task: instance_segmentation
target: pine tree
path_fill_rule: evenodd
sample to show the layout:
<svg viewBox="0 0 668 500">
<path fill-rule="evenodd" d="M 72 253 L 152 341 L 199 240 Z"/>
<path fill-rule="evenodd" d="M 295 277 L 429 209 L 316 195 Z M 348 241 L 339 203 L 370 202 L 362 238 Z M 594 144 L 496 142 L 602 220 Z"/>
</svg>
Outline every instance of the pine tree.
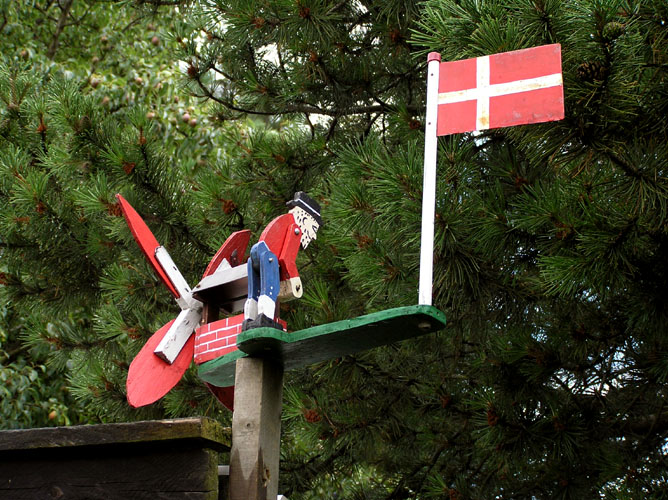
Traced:
<svg viewBox="0 0 668 500">
<path fill-rule="evenodd" d="M 283 491 L 289 498 L 659 498 L 665 493 L 666 471 L 668 344 L 665 336 L 666 218 L 666 6 L 651 1 L 456 0 L 338 2 L 326 0 L 206 0 L 194 5 L 170 30 L 184 69 L 184 83 L 216 121 L 204 145 L 172 143 L 171 131 L 129 108 L 120 115 L 100 109 L 93 96 L 57 79 L 24 98 L 5 98 L 0 114 L 3 267 L 6 294 L 33 318 L 59 318 L 49 330 L 44 319 L 28 337 L 36 345 L 53 344 L 52 363 L 69 366 L 74 391 L 105 419 L 201 413 L 226 419 L 191 372 L 166 400 L 140 413 L 124 407 L 123 380 L 128 361 L 152 332 L 174 315 L 170 299 L 148 269 L 114 209 L 112 194 L 120 189 L 146 218 L 192 284 L 224 237 L 242 226 L 258 232 L 297 188 L 308 191 L 322 201 L 325 226 L 299 263 L 306 289 L 303 300 L 282 306 L 291 330 L 416 301 L 426 54 L 437 50 L 446 61 L 551 43 L 563 45 L 566 118 L 560 122 L 440 138 L 435 263 L 435 303 L 449 318 L 444 332 L 290 373 L 285 393 L 282 473 Z M 0 95 L 21 95 L 21 76 L 7 69 Z M 48 118 L 45 142 L 38 132 L 40 115 Z"/>
<path fill-rule="evenodd" d="M 189 412 L 223 412 L 200 383 L 165 402 L 165 406 L 144 412 L 131 412 L 125 401 L 124 382 L 127 366 L 145 340 L 173 312 L 172 303 L 145 264 L 123 220 L 114 195 L 121 191 L 146 217 L 192 279 L 201 270 L 223 236 L 206 231 L 201 238 L 191 238 L 192 199 L 179 196 L 199 170 L 205 169 L 228 139 L 219 128 L 210 128 L 206 106 L 198 106 L 179 88 L 178 69 L 168 53 L 170 17 L 161 27 L 159 14 L 169 14 L 171 7 L 115 5 L 110 9 L 109 2 L 5 2 L 0 4 L 0 143 L 0 295 L 3 306 L 0 357 L 7 366 L 2 375 L 11 387 L 3 397 L 2 426 L 15 427 L 158 417 Z M 32 387 L 23 397 L 16 396 L 24 385 Z"/>
</svg>

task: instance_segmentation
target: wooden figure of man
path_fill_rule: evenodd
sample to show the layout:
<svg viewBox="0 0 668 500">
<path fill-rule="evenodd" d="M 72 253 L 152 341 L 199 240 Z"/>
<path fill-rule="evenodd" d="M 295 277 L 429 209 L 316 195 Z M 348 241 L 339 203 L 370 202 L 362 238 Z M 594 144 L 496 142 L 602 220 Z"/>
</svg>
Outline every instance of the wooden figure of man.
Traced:
<svg viewBox="0 0 668 500">
<path fill-rule="evenodd" d="M 251 249 L 248 261 L 248 297 L 245 304 L 243 330 L 261 327 L 283 328 L 276 320 L 276 304 L 278 299 L 287 300 L 301 297 L 303 293 L 302 285 L 295 262 L 300 246 L 305 249 L 312 240 L 316 239 L 316 234 L 322 223 L 319 204 L 304 192 L 297 192 L 287 204 L 291 209 L 288 213 L 278 217 L 266 226 L 258 241 Z"/>
</svg>

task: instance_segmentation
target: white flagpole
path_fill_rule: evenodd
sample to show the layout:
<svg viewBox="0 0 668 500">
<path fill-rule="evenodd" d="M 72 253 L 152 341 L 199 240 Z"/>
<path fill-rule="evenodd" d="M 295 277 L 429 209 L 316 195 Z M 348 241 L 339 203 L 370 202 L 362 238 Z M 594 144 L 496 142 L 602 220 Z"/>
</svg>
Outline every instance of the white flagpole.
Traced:
<svg viewBox="0 0 668 500">
<path fill-rule="evenodd" d="M 432 305 L 433 264 L 434 228 L 436 185 L 437 146 L 437 119 L 439 72 L 441 58 L 439 53 L 433 52 L 428 55 L 428 69 L 427 86 L 425 139 L 422 216 L 420 261 L 419 294 L 419 305 Z"/>
</svg>

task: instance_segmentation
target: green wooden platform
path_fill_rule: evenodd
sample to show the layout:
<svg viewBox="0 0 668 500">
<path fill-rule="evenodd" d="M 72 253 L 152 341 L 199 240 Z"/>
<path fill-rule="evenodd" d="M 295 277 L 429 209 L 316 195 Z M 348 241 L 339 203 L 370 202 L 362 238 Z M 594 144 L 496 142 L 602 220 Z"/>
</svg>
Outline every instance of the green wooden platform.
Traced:
<svg viewBox="0 0 668 500">
<path fill-rule="evenodd" d="M 290 333 L 283 332 L 270 328 L 260 328 L 241 332 L 237 338 L 238 351 L 199 366 L 199 376 L 205 381 L 218 386 L 229 386 L 234 384 L 235 360 L 245 356 L 271 358 L 281 363 L 286 370 L 293 369 L 351 354 L 437 331 L 445 327 L 446 323 L 445 315 L 433 306 L 417 305 L 385 310 L 351 319 L 313 327 Z"/>
</svg>

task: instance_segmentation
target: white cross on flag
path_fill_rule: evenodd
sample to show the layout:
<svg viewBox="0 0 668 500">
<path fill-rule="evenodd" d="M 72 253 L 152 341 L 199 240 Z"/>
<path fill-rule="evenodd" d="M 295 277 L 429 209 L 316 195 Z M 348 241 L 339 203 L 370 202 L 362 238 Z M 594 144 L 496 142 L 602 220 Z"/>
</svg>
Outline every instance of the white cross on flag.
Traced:
<svg viewBox="0 0 668 500">
<path fill-rule="evenodd" d="M 428 66 L 423 195 L 419 291 L 419 304 L 431 305 L 432 297 L 434 218 L 435 207 L 437 136 L 518 125 L 559 120 L 564 117 L 564 105 L 561 60 L 561 48 L 558 43 L 526 49 L 463 60 L 441 63 L 440 54 L 433 52 L 428 55 Z"/>
<path fill-rule="evenodd" d="M 439 70 L 437 136 L 441 135 L 558 120 L 564 118 L 563 90 L 561 60 L 561 49 L 559 44 L 554 44 L 469 59 L 441 63 Z"/>
</svg>

